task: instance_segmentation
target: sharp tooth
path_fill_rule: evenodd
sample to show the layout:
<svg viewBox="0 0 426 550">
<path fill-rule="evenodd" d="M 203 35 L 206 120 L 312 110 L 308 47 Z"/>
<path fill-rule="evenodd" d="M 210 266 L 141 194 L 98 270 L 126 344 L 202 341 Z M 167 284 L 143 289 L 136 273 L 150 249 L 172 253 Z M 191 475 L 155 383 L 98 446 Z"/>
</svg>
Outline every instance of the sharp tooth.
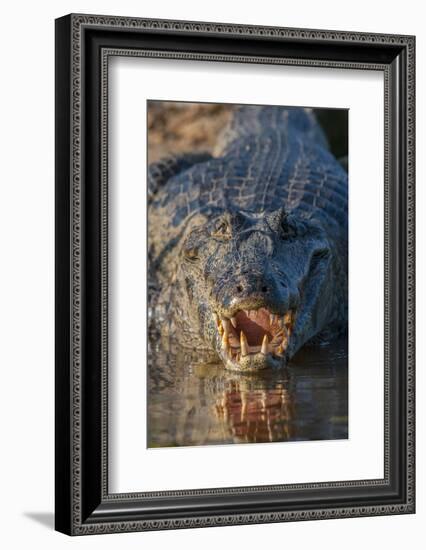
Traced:
<svg viewBox="0 0 426 550">
<path fill-rule="evenodd" d="M 228 354 L 230 350 L 230 348 L 228 340 L 228 336 L 226 332 L 225 332 L 222 337 L 222 348 L 226 354 Z"/>
<path fill-rule="evenodd" d="M 240 334 L 240 341 L 241 351 L 241 355 L 244 356 L 248 355 L 249 351 L 248 350 L 248 344 L 247 339 L 243 331 L 241 331 Z"/>
<path fill-rule="evenodd" d="M 272 326 L 274 324 L 275 320 L 275 314 L 271 313 L 270 316 L 270 326 Z"/>
<path fill-rule="evenodd" d="M 230 323 L 229 319 L 223 319 L 222 322 L 222 324 L 224 328 L 225 334 L 228 334 L 230 331 Z"/>
<path fill-rule="evenodd" d="M 262 343 L 261 352 L 262 354 L 267 355 L 269 352 L 269 342 L 267 334 L 265 334 Z"/>
<path fill-rule="evenodd" d="M 234 328 L 236 328 L 237 324 L 237 321 L 235 316 L 233 317 L 231 317 L 231 322 Z"/>
<path fill-rule="evenodd" d="M 283 334 L 284 332 L 283 336 L 285 337 L 286 341 L 288 340 L 290 332 L 290 329 L 286 329 L 288 328 L 284 326 L 283 329 Z"/>
<path fill-rule="evenodd" d="M 284 338 L 284 331 L 287 329 L 283 328 L 285 329 L 281 329 L 274 334 L 274 340 L 279 340 Z"/>
</svg>

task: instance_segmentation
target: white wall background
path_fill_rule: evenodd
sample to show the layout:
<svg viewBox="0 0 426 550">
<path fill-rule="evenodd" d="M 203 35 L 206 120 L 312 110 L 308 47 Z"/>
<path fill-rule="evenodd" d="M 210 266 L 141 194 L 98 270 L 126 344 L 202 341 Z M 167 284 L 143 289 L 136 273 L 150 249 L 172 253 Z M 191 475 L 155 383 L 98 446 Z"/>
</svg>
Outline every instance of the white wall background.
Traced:
<svg viewBox="0 0 426 550">
<path fill-rule="evenodd" d="M 397 549 L 420 541 L 426 517 L 425 456 L 426 378 L 423 367 L 425 356 L 425 285 L 426 271 L 424 238 L 425 230 L 425 162 L 422 153 L 425 149 L 426 35 L 422 5 L 418 2 L 356 0 L 356 2 L 301 0 L 290 2 L 235 0 L 215 0 L 211 2 L 192 0 L 157 0 L 145 3 L 127 0 L 88 0 L 83 3 L 64 0 L 52 2 L 15 2 L 4 5 L 2 9 L 0 115 L 1 165 L 0 228 L 2 259 L 0 294 L 1 373 L 0 392 L 1 445 L 0 466 L 0 543 L 7 549 L 33 547 L 61 549 L 70 545 L 81 548 L 136 548 L 141 547 L 210 548 L 231 547 L 238 544 L 248 549 L 268 544 L 298 548 L 357 549 L 363 545 Z M 417 34 L 417 149 L 418 267 L 418 441 L 417 448 L 418 478 L 418 511 L 416 515 L 192 530 L 90 537 L 71 539 L 53 531 L 53 429 L 54 257 L 53 149 L 54 145 L 54 18 L 70 12 L 80 12 L 257 24 L 413 34 Z"/>
</svg>

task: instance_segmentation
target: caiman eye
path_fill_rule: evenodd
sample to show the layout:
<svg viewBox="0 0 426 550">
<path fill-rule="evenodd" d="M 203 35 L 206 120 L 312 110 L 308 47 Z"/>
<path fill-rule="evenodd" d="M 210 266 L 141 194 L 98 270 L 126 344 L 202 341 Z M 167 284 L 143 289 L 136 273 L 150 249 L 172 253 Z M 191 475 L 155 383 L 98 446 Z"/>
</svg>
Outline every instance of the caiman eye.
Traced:
<svg viewBox="0 0 426 550">
<path fill-rule="evenodd" d="M 215 238 L 226 240 L 230 239 L 231 237 L 231 229 L 229 225 L 226 221 L 222 220 L 221 219 L 215 226 L 212 231 L 211 235 Z"/>
<path fill-rule="evenodd" d="M 292 238 L 296 236 L 296 229 L 293 224 L 289 222 L 288 218 L 286 216 L 282 219 L 281 224 L 281 237 L 283 240 Z"/>
<path fill-rule="evenodd" d="M 199 252 L 197 248 L 195 247 L 188 247 L 184 249 L 184 253 L 185 259 L 191 262 L 195 262 L 200 259 L 199 258 Z"/>
<path fill-rule="evenodd" d="M 312 256 L 312 261 L 314 262 L 322 260 L 327 258 L 328 257 L 330 252 L 328 248 L 322 248 L 324 249 L 319 249 L 314 252 Z"/>
</svg>

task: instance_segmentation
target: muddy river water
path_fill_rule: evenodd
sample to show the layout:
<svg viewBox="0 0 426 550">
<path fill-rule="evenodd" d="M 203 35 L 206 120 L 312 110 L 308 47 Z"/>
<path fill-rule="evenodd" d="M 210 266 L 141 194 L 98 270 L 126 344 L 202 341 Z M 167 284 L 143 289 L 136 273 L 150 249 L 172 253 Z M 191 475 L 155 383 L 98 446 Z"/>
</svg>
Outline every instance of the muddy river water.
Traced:
<svg viewBox="0 0 426 550">
<path fill-rule="evenodd" d="M 223 365 L 196 363 L 183 354 L 169 354 L 166 345 L 151 349 L 148 377 L 148 447 L 156 447 L 277 442 L 304 440 L 325 440 L 344 439 L 348 437 L 348 356 L 346 338 L 322 347 L 305 347 L 293 359 L 287 368 L 253 375 L 244 375 L 224 370 Z"/>
</svg>

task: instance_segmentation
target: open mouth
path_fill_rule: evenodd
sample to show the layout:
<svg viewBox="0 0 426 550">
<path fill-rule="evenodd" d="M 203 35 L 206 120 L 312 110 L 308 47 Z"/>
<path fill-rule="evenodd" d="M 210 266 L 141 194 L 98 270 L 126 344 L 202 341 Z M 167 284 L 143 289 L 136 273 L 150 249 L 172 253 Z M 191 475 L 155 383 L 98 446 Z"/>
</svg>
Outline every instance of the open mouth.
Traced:
<svg viewBox="0 0 426 550">
<path fill-rule="evenodd" d="M 282 315 L 272 313 L 266 308 L 262 307 L 254 310 L 239 310 L 232 317 L 216 316 L 217 322 L 217 327 L 221 342 L 221 354 L 226 367 L 230 369 L 252 371 L 258 370 L 281 363 L 285 357 L 295 320 L 295 311 L 289 311 Z"/>
</svg>

